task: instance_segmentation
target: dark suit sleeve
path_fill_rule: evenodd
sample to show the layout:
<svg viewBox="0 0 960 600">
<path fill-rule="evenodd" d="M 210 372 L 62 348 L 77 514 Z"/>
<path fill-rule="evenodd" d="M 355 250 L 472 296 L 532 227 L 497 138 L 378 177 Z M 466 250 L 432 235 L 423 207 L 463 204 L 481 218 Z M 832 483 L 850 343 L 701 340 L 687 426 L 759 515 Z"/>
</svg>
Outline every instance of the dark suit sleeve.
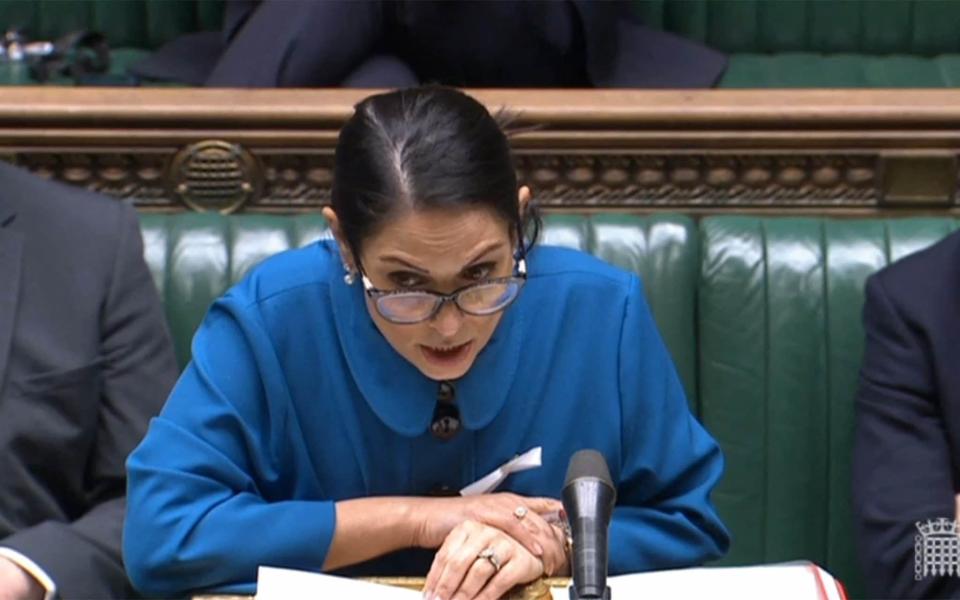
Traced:
<svg viewBox="0 0 960 600">
<path fill-rule="evenodd" d="M 727 59 L 724 54 L 690 39 L 641 25 L 634 21 L 632 8 L 625 2 L 576 0 L 572 3 L 579 14 L 585 38 L 586 64 L 591 83 L 597 88 L 709 88 L 717 84 L 727 67 Z"/>
<path fill-rule="evenodd" d="M 960 578 L 927 576 L 916 579 L 915 564 L 916 523 L 932 519 L 955 517 L 954 490 L 951 462 L 944 421 L 939 406 L 930 353 L 921 316 L 906 314 L 887 292 L 879 275 L 868 279 L 863 316 L 866 341 L 856 406 L 856 427 L 853 463 L 853 500 L 860 555 L 872 596 L 904 598 L 960 597 Z"/>
<path fill-rule="evenodd" d="M 96 447 L 88 462 L 87 471 L 89 510 L 72 523 L 48 521 L 18 532 L 0 542 L 29 557 L 47 572 L 57 585 L 63 598 L 104 598 L 133 596 L 121 562 L 121 535 L 125 502 L 125 459 L 144 434 L 150 418 L 158 413 L 177 375 L 177 368 L 160 301 L 144 259 L 139 228 L 134 210 L 124 206 L 110 284 L 101 312 L 102 393 Z"/>
<path fill-rule="evenodd" d="M 380 40 L 383 30 L 381 3 L 372 1 L 328 0 L 321 2 L 278 0 L 268 0 L 260 3 L 249 13 L 249 5 L 241 6 L 225 25 L 235 31 L 204 84 L 209 87 L 304 87 L 335 86 L 369 56 Z"/>
</svg>

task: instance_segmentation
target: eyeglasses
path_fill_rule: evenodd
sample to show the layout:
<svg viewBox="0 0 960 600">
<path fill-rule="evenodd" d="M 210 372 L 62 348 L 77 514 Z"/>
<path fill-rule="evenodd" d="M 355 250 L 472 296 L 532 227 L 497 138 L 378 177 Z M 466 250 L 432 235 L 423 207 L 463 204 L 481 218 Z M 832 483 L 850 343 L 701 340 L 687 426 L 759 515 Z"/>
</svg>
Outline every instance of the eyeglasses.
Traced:
<svg viewBox="0 0 960 600">
<path fill-rule="evenodd" d="M 363 273 L 362 280 L 365 292 L 372 299 L 379 314 L 387 320 L 399 324 L 413 324 L 432 319 L 441 309 L 446 302 L 452 302 L 464 313 L 477 316 L 489 316 L 505 309 L 516 299 L 526 279 L 526 268 L 524 259 L 518 259 L 513 276 L 489 279 L 462 287 L 449 294 L 444 294 L 431 291 L 382 290 L 374 288 L 367 276 Z"/>
</svg>

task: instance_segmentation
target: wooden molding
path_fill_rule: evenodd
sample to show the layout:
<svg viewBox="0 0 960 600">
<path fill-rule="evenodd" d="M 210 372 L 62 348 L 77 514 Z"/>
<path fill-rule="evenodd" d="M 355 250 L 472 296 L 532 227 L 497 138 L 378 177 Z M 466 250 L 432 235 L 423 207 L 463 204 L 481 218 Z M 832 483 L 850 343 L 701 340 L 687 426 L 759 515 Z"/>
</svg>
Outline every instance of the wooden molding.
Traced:
<svg viewBox="0 0 960 600">
<path fill-rule="evenodd" d="M 519 178 L 533 188 L 536 199 L 548 210 L 733 211 L 776 209 L 786 212 L 959 212 L 960 90 L 720 90 L 698 91 L 568 90 L 472 90 L 492 111 L 504 108 L 514 113 L 518 132 L 512 135 Z M 328 201 L 337 131 L 357 102 L 372 90 L 235 90 L 225 89 L 9 87 L 0 98 L 0 157 L 47 176 L 130 200 L 146 211 L 204 210 L 266 212 L 314 210 Z"/>
</svg>

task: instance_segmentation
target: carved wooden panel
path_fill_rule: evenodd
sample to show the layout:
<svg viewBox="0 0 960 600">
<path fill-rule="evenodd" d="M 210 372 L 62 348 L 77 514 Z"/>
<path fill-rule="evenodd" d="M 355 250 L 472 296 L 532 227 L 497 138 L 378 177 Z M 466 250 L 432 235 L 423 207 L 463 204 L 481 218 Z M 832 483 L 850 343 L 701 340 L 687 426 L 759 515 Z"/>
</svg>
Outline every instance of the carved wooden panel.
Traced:
<svg viewBox="0 0 960 600">
<path fill-rule="evenodd" d="M 162 207 L 172 205 L 172 200 L 166 187 L 166 165 L 170 156 L 170 152 L 102 152 L 79 148 L 70 148 L 62 151 L 42 149 L 36 151 L 6 152 L 0 154 L 1 158 L 26 168 L 45 178 L 57 180 L 119 198 L 134 200 L 137 205 L 147 207 Z"/>
<path fill-rule="evenodd" d="M 519 180 L 533 188 L 535 198 L 548 210 L 602 209 L 704 211 L 860 212 L 872 210 L 960 211 L 960 90 L 860 91 L 795 90 L 671 92 L 607 90 L 481 91 L 472 92 L 494 110 L 504 105 L 516 113 L 521 132 L 512 137 Z M 336 133 L 366 90 L 233 90 L 10 88 L 0 99 L 0 156 L 42 175 L 130 201 L 146 210 L 200 210 L 270 212 L 313 210 L 329 202 Z"/>
<path fill-rule="evenodd" d="M 682 207 L 693 206 L 866 206 L 878 204 L 875 175 L 877 155 L 793 155 L 676 153 L 672 154 L 600 155 L 548 155 L 522 154 L 518 155 L 518 169 L 521 180 L 532 186 L 540 203 L 545 206 L 598 206 L 643 205 Z"/>
<path fill-rule="evenodd" d="M 692 206 L 731 207 L 772 206 L 795 207 L 858 207 L 878 205 L 877 154 L 827 154 L 697 153 L 587 154 L 574 151 L 546 153 L 517 151 L 516 161 L 519 181 L 531 186 L 538 202 L 545 207 L 594 207 L 639 206 L 683 208 Z M 61 152 L 47 150 L 6 153 L 5 158 L 44 176 L 135 202 L 143 208 L 189 208 L 195 210 L 292 210 L 317 208 L 329 202 L 332 179 L 332 152 L 249 151 L 241 146 L 213 140 L 194 144 L 184 149 L 145 153 L 71 149 Z"/>
</svg>

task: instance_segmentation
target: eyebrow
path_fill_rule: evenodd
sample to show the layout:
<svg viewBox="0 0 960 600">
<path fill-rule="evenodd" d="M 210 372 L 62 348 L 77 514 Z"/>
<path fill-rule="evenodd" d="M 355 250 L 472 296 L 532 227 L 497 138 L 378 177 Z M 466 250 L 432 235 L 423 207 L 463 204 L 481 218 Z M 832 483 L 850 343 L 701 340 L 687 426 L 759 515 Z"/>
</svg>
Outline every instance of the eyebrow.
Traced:
<svg viewBox="0 0 960 600">
<path fill-rule="evenodd" d="M 399 264 L 419 273 L 430 274 L 429 270 L 421 268 L 398 256 L 390 255 L 379 257 L 382 262 L 390 262 Z M 468 268 L 476 263 L 490 253 L 501 248 L 505 244 L 501 241 L 493 242 L 474 256 L 462 269 Z"/>
<path fill-rule="evenodd" d="M 420 273 L 429 274 L 429 271 L 416 266 L 409 262 L 399 257 L 393 256 L 388 256 L 384 257 L 380 257 L 381 262 L 387 262 L 396 263 L 403 266 Z"/>
</svg>

